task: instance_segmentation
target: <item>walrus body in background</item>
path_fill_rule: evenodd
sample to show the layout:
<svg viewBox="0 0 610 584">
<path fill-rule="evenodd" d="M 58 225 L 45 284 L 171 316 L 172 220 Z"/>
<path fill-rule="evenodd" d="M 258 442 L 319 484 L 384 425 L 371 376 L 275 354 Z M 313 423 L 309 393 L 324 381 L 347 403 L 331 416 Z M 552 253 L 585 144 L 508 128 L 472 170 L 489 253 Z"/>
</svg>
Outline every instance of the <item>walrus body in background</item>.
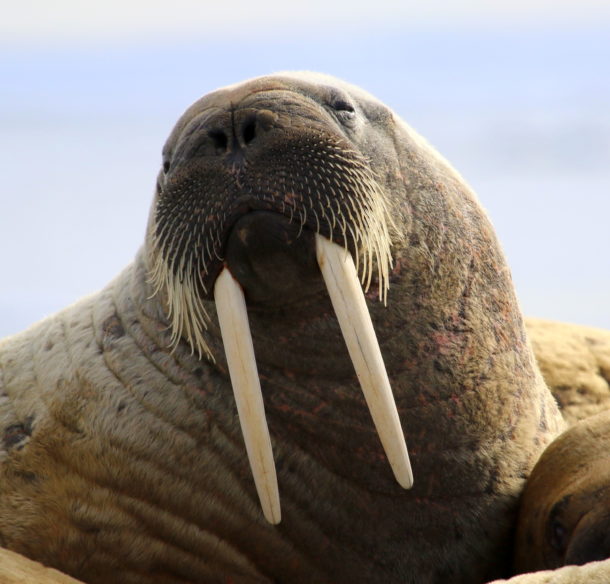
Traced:
<svg viewBox="0 0 610 584">
<path fill-rule="evenodd" d="M 610 409 L 610 331 L 594 328 L 533 318 L 527 318 L 526 327 L 537 361 L 546 383 L 557 400 L 563 417 L 570 425 L 606 410 Z"/>
<path fill-rule="evenodd" d="M 179 121 L 167 143 L 145 244 L 133 263 L 103 290 L 0 344 L 0 544 L 89 582 L 163 583 L 186 582 L 480 583 L 507 574 L 519 494 L 539 454 L 561 429 L 562 419 L 533 359 L 507 267 L 491 227 L 476 198 L 453 169 L 385 106 L 359 89 L 322 75 L 281 74 L 218 90 L 196 102 Z M 408 445 L 415 481 L 412 490 L 404 490 L 394 479 L 367 407 L 315 259 L 320 236 L 348 249 L 362 275 L 368 305 Z M 244 291 L 275 461 L 282 511 L 282 522 L 273 526 L 263 518 L 246 456 L 213 300 L 219 274 L 232 274 Z"/>
</svg>

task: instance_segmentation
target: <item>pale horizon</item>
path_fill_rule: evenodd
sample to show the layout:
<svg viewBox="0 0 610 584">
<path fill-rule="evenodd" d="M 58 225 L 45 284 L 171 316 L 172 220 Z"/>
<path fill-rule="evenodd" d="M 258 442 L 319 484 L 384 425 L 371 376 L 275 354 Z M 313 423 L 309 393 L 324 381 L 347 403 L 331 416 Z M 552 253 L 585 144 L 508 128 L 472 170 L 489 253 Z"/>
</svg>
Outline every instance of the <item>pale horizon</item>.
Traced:
<svg viewBox="0 0 610 584">
<path fill-rule="evenodd" d="M 0 44 L 92 43 L 101 42 L 180 41 L 229 38 L 233 34 L 248 38 L 271 34 L 275 38 L 290 38 L 304 35 L 304 27 L 311 27 L 313 32 L 335 30 L 441 30 L 499 28 L 511 29 L 597 27 L 610 24 L 610 3 L 605 0 L 501 0 L 491 3 L 484 0 L 464 0 L 452 2 L 429 0 L 425 3 L 415 0 L 379 0 L 375 2 L 310 0 L 306 5 L 275 0 L 224 2 L 207 2 L 200 0 L 176 0 L 169 5 L 164 0 L 109 0 L 103 3 L 85 3 L 78 0 L 25 0 L 4 6 L 0 29 Z"/>
</svg>

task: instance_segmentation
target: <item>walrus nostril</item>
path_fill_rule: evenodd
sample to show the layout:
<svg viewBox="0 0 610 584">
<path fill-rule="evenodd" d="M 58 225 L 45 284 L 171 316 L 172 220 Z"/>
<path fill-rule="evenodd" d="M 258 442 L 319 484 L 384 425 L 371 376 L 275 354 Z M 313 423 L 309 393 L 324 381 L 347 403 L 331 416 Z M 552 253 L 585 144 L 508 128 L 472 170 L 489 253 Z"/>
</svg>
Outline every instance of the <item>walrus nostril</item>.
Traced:
<svg viewBox="0 0 610 584">
<path fill-rule="evenodd" d="M 228 144 L 228 138 L 226 133 L 222 130 L 210 130 L 208 134 L 212 141 L 218 154 L 226 152 Z"/>
<path fill-rule="evenodd" d="M 256 136 L 256 120 L 253 118 L 249 118 L 244 125 L 242 131 L 242 136 L 244 145 L 248 145 Z"/>
</svg>

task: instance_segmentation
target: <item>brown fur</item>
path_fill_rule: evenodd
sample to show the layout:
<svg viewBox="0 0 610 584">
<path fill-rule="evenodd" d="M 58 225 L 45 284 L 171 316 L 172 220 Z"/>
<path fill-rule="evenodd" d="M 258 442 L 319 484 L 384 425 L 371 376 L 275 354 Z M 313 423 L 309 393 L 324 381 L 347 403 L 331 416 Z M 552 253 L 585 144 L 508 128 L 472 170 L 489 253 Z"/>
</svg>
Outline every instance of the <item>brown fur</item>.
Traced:
<svg viewBox="0 0 610 584">
<path fill-rule="evenodd" d="M 212 302 L 201 299 L 210 321 L 200 335 L 214 360 L 197 354 L 183 337 L 172 352 L 166 289 L 153 290 L 149 280 L 156 255 L 157 202 L 153 207 L 146 245 L 131 265 L 103 291 L 3 342 L 0 353 L 0 428 L 6 436 L 0 469 L 0 543 L 91 582 L 321 582 L 480 583 L 505 574 L 510 555 L 509 542 L 522 485 L 543 448 L 561 428 L 561 418 L 536 366 L 514 295 L 509 272 L 490 224 L 475 197 L 456 172 L 394 114 L 365 92 L 327 77 L 307 74 L 262 78 L 211 94 L 192 106 L 177 124 L 165 150 L 170 156 L 189 140 L 196 140 L 191 154 L 175 159 L 167 180 L 160 174 L 158 196 L 172 172 L 198 182 L 219 161 L 206 140 L 211 126 L 198 116 L 211 104 L 221 112 L 246 106 L 277 113 L 277 123 L 264 130 L 282 142 L 294 128 L 327 128 L 328 140 L 347 141 L 368 164 L 396 228 L 392 233 L 393 264 L 386 307 L 368 293 L 369 306 L 391 381 L 413 463 L 415 486 L 410 492 L 400 488 L 394 480 L 373 427 L 326 294 L 319 291 L 319 275 L 302 285 L 308 294 L 269 305 L 249 305 L 249 315 L 273 444 L 283 511 L 283 522 L 275 528 L 262 519 L 242 442 Z M 329 101 L 338 92 L 355 106 L 355 124 L 345 125 Z M 188 202 L 181 202 L 183 213 L 196 212 Z M 282 279 L 281 265 L 269 278 Z M 329 223 L 322 221 L 321 231 L 329 235 Z M 285 196 L 279 183 L 270 190 Z"/>
</svg>

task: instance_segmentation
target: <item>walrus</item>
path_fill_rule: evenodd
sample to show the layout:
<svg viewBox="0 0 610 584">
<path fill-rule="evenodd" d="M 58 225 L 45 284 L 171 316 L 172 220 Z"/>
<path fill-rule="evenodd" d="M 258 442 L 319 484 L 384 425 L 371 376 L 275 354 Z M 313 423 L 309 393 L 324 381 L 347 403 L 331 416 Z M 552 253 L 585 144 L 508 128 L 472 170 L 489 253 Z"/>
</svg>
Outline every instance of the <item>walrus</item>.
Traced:
<svg viewBox="0 0 610 584">
<path fill-rule="evenodd" d="M 529 317 L 526 321 L 526 329 L 532 345 L 538 365 L 549 388 L 558 402 L 563 417 L 570 425 L 610 408 L 610 331 L 584 326 L 543 320 Z"/>
<path fill-rule="evenodd" d="M 519 515 L 515 553 L 515 566 L 518 573 L 559 567 L 565 565 L 579 565 L 610 558 L 610 438 L 610 409 L 581 421 L 559 436 L 543 453 L 527 482 Z"/>
<path fill-rule="evenodd" d="M 508 574 L 512 532 L 523 483 L 543 449 L 562 430 L 562 419 L 535 363 L 503 254 L 484 210 L 458 173 L 385 105 L 357 87 L 318 73 L 282 73 L 219 89 L 198 100 L 181 116 L 165 145 L 144 244 L 133 262 L 104 289 L 0 344 L 0 544 L 87 582 L 390 583 L 479 583 Z"/>
</svg>

